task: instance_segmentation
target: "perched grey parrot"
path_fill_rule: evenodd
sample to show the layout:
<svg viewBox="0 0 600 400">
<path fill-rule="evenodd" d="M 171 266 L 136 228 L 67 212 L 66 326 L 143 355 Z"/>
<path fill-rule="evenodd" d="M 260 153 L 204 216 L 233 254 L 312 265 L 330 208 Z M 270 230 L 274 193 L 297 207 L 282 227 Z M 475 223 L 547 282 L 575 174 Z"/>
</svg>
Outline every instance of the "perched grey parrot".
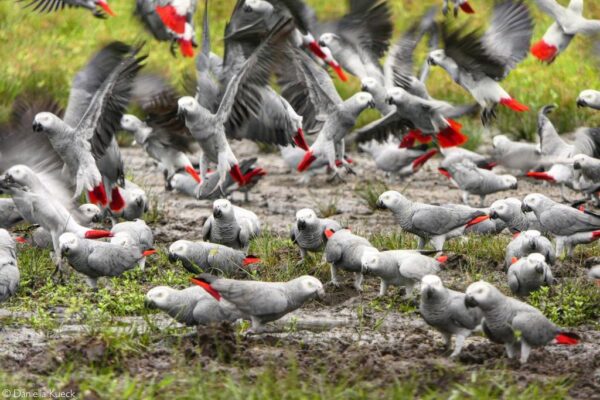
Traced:
<svg viewBox="0 0 600 400">
<path fill-rule="evenodd" d="M 66 257 L 70 265 L 78 272 L 84 275 L 86 282 L 92 289 L 96 290 L 98 277 L 114 277 L 134 268 L 142 258 L 155 252 L 151 250 L 143 252 L 137 247 L 124 247 L 120 245 L 80 238 L 72 233 L 68 232 L 61 235 L 59 241 L 60 251 L 60 255 Z"/>
<path fill-rule="evenodd" d="M 0 228 L 7 229 L 23 221 L 23 217 L 22 217 L 12 199 L 8 198 L 0 198 Z"/>
<path fill-rule="evenodd" d="M 486 195 L 493 194 L 502 191 L 518 189 L 517 180 L 513 175 L 498 175 L 491 171 L 477 167 L 472 161 L 466 159 L 460 162 L 452 164 L 448 167 L 448 171 L 452 180 L 454 181 L 462 192 L 462 199 L 465 204 L 469 205 L 468 195 L 478 195 L 480 199 L 479 207 L 483 207 Z"/>
<path fill-rule="evenodd" d="M 18 288 L 20 280 L 20 273 L 17 265 L 16 248 L 15 243 L 8 232 L 4 229 L 0 229 L 0 303 L 5 301 L 15 294 Z"/>
<path fill-rule="evenodd" d="M 202 234 L 205 241 L 221 244 L 237 249 L 243 249 L 246 251 L 249 245 L 249 241 L 260 234 L 260 222 L 257 216 L 254 212 L 232 205 L 230 201 L 225 199 L 218 199 L 213 204 L 213 213 L 206 221 L 203 227 Z"/>
<path fill-rule="evenodd" d="M 482 122 L 486 125 L 494 118 L 497 105 L 501 104 L 517 112 L 527 111 L 528 107 L 520 103 L 505 91 L 500 84 L 517 65 L 527 57 L 533 29 L 533 21 L 528 8 L 522 1 L 510 0 L 504 0 L 495 4 L 489 29 L 483 34 L 477 30 L 468 30 L 463 27 L 450 31 L 447 23 L 442 26 L 442 36 L 445 48 L 432 51 L 428 57 L 429 64 L 441 66 L 451 77 L 458 84 L 468 91 L 483 109 L 482 116 Z"/>
<path fill-rule="evenodd" d="M 159 286 L 153 288 L 146 293 L 145 299 L 145 303 L 148 308 L 154 309 L 158 309 L 166 313 L 177 321 L 188 326 L 207 325 L 212 323 L 224 321 L 233 322 L 243 317 L 241 312 L 232 304 L 224 300 L 218 301 L 201 287 L 194 286 L 179 290 L 164 286 Z"/>
<path fill-rule="evenodd" d="M 527 296 L 532 292 L 537 290 L 543 286 L 548 286 L 555 283 L 550 266 L 546 263 L 546 259 L 545 255 L 537 253 L 533 253 L 520 259 L 513 263 L 508 269 L 507 274 L 508 284 L 513 294 L 520 296 Z"/>
<path fill-rule="evenodd" d="M 326 260 L 331 266 L 331 283 L 336 286 L 339 286 L 338 271 L 340 269 L 353 272 L 355 276 L 354 286 L 358 291 L 362 291 L 362 283 L 363 279 L 362 266 L 362 260 L 365 255 L 369 253 L 376 253 L 379 251 L 372 246 L 368 240 L 359 236 L 353 234 L 346 228 L 336 232 L 326 231 L 328 239 L 325 249 Z"/>
<path fill-rule="evenodd" d="M 487 337 L 495 343 L 504 344 L 508 357 L 513 359 L 520 347 L 520 362 L 523 364 L 527 362 L 531 349 L 535 347 L 541 347 L 553 342 L 568 345 L 577 344 L 580 339 L 576 334 L 565 331 L 555 325 L 544 316 L 537 308 L 513 298 L 504 295 L 492 285 L 484 281 L 479 281 L 470 285 L 466 290 L 465 305 L 470 308 L 477 307 L 483 312 L 483 330 Z"/>
<path fill-rule="evenodd" d="M 231 275 L 241 271 L 247 270 L 247 266 L 260 263 L 260 259 L 254 256 L 248 256 L 245 252 L 222 245 L 214 243 L 204 242 L 193 242 L 185 240 L 180 240 L 173 243 L 169 248 L 169 260 L 172 262 L 180 261 L 185 269 L 193 274 L 198 274 L 204 272 L 221 275 Z"/>
<path fill-rule="evenodd" d="M 492 138 L 493 144 L 492 157 L 499 165 L 511 170 L 524 174 L 539 167 L 542 160 L 542 154 L 539 145 L 534 143 L 520 142 L 513 141 L 504 135 L 497 135 Z"/>
<path fill-rule="evenodd" d="M 362 274 L 373 275 L 379 277 L 381 281 L 379 296 L 386 296 L 389 285 L 405 287 L 405 292 L 404 300 L 410 298 L 423 277 L 427 275 L 436 275 L 440 270 L 440 266 L 444 260 L 444 258 L 435 259 L 424 255 L 412 250 L 392 250 L 380 252 L 368 252 L 364 254 L 361 260 L 362 270 Z"/>
<path fill-rule="evenodd" d="M 541 254 L 545 257 L 546 262 L 550 264 L 554 264 L 556 259 L 554 247 L 549 239 L 545 237 L 537 230 L 527 230 L 517 234 L 507 246 L 505 254 L 505 267 L 508 267 L 515 262 L 520 259 L 534 253 Z"/>
<path fill-rule="evenodd" d="M 475 11 L 470 4 L 468 0 L 452 0 L 454 4 L 453 12 L 455 17 L 457 17 L 460 9 L 467 14 L 474 14 Z M 449 0 L 443 0 L 443 6 L 442 11 L 444 15 L 447 15 L 449 8 Z"/>
<path fill-rule="evenodd" d="M 534 193 L 524 197 L 522 209 L 526 212 L 534 212 L 544 231 L 546 231 L 555 236 L 556 240 L 556 256 L 558 257 L 562 255 L 566 242 L 567 238 L 572 235 L 584 232 L 591 232 L 600 230 L 600 216 L 587 211 L 582 211 L 566 205 L 560 204 L 539 193 Z"/>
<path fill-rule="evenodd" d="M 70 8 L 74 7 L 87 9 L 91 11 L 93 16 L 100 19 L 105 19 L 107 14 L 110 16 L 116 16 L 106 0 L 27 0 L 18 0 L 18 2 L 28 3 L 23 6 L 27 8 L 31 7 L 32 10 L 40 13 L 51 12 L 64 9 L 66 7 Z"/>
<path fill-rule="evenodd" d="M 578 107 L 586 107 L 591 108 L 595 110 L 600 110 L 600 91 L 594 90 L 583 90 L 579 95 L 576 101 Z"/>
<path fill-rule="evenodd" d="M 377 202 L 379 208 L 391 210 L 396 220 L 402 229 L 419 237 L 419 249 L 423 249 L 427 240 L 431 242 L 436 251 L 442 251 L 446 240 L 463 234 L 466 228 L 488 219 L 487 215 L 483 212 L 475 209 L 453 208 L 430 205 L 411 201 L 398 192 L 392 191 L 387 191 L 380 196 Z"/>
<path fill-rule="evenodd" d="M 370 154 L 373 158 L 378 169 L 382 170 L 387 174 L 395 175 L 401 178 L 408 177 L 419 171 L 427 161 L 437 154 L 437 149 L 418 148 L 402 148 L 394 141 L 390 141 L 383 143 L 373 140 L 359 145 L 360 149 Z"/>
<path fill-rule="evenodd" d="M 305 275 L 286 282 L 276 282 L 244 281 L 220 278 L 209 274 L 202 274 L 198 277 L 191 280 L 192 282 L 202 287 L 218 301 L 226 300 L 238 308 L 244 318 L 252 320 L 252 326 L 246 333 L 260 333 L 264 328 L 265 323 L 274 321 L 299 308 L 308 301 L 325 295 L 323 285 L 317 278 Z"/>
<path fill-rule="evenodd" d="M 488 214 L 492 220 L 501 220 L 504 222 L 511 233 L 515 234 L 529 230 L 534 230 L 542 232 L 545 232 L 534 213 L 530 212 L 524 212 L 522 209 L 522 202 L 516 198 L 511 197 L 505 199 L 497 200 L 490 206 Z"/>
<path fill-rule="evenodd" d="M 336 232 L 342 229 L 342 226 L 337 222 L 331 219 L 322 218 L 318 218 L 315 212 L 311 209 L 306 208 L 296 212 L 296 220 L 291 229 L 290 235 L 292 242 L 299 247 L 302 259 L 304 260 L 308 252 L 317 252 L 323 249 L 327 241 L 326 231 L 332 232 Z"/>
<path fill-rule="evenodd" d="M 107 206 L 116 211 L 123 203 L 117 187 L 105 188 L 101 173 L 97 164 L 112 146 L 114 135 L 118 128 L 119 122 L 127 105 L 133 83 L 133 79 L 141 68 L 145 56 L 138 56 L 142 46 L 131 47 L 120 42 L 113 42 L 105 47 L 91 59 L 85 67 L 77 73 L 73 81 L 68 106 L 63 119 L 50 112 L 43 112 L 36 115 L 33 121 L 33 129 L 37 132 L 44 132 L 64 163 L 66 171 L 76 183 L 73 198 L 77 198 L 83 191 L 87 191 L 91 203 Z"/>
<path fill-rule="evenodd" d="M 123 222 L 114 225 L 111 229 L 112 236 L 109 243 L 125 247 L 136 247 L 149 255 L 154 248 L 154 237 L 152 231 L 145 221 L 137 218 L 136 220 Z M 145 268 L 145 264 L 146 258 L 145 256 L 137 262 L 142 272 Z"/>
<path fill-rule="evenodd" d="M 571 41 L 577 34 L 590 35 L 594 35 L 600 32 L 600 20 L 591 20 L 583 17 L 584 0 L 571 0 L 567 7 L 562 6 L 555 0 L 535 0 L 541 11 L 552 17 L 555 21 L 550 27 L 541 40 L 534 44 L 531 49 L 531 53 L 541 61 L 551 63 L 562 53 L 566 50 Z"/>
<path fill-rule="evenodd" d="M 456 336 L 454 349 L 449 357 L 457 357 L 461 352 L 465 339 L 482 323 L 482 312 L 477 308 L 467 308 L 465 304 L 465 294 L 446 288 L 443 284 L 440 278 L 436 275 L 425 275 L 421 281 L 421 293 L 419 310 L 420 314 L 427 324 L 441 333 L 445 340 L 446 349 L 449 350 L 452 344 L 452 336 Z"/>
</svg>

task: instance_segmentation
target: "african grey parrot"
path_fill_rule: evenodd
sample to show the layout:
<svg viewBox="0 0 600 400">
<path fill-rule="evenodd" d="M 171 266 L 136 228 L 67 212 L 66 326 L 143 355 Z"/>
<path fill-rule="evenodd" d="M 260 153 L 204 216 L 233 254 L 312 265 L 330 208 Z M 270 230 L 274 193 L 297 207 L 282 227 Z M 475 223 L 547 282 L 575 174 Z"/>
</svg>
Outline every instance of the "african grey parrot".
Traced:
<svg viewBox="0 0 600 400">
<path fill-rule="evenodd" d="M 600 159 L 596 158 L 583 154 L 578 154 L 573 157 L 573 167 L 575 171 L 579 171 L 584 179 L 592 183 L 600 183 Z"/>
<path fill-rule="evenodd" d="M 464 231 L 464 235 L 474 234 L 475 235 L 495 235 L 499 234 L 504 231 L 507 227 L 503 220 L 497 219 L 493 219 L 491 218 L 483 220 L 476 224 L 468 226 Z M 475 208 L 461 204 L 456 204 L 449 203 L 441 205 L 444 207 L 449 208 L 460 209 L 471 212 L 478 211 L 484 212 L 485 214 L 489 215 L 489 208 Z"/>
<path fill-rule="evenodd" d="M 115 224 L 118 218 L 122 218 L 128 221 L 132 221 L 141 218 L 149 209 L 149 200 L 145 191 L 136 184 L 128 180 L 125 180 L 124 187 L 118 187 L 117 189 L 124 203 L 124 207 L 117 211 L 113 210 L 108 210 L 108 215 Z"/>
<path fill-rule="evenodd" d="M 496 193 L 502 191 L 517 189 L 517 179 L 511 175 L 498 175 L 489 170 L 480 168 L 470 160 L 466 159 L 460 162 L 451 164 L 448 168 L 449 175 L 462 192 L 462 199 L 465 204 L 469 205 L 468 195 L 478 195 L 480 198 L 479 207 L 483 207 L 485 198 L 487 195 Z"/>
<path fill-rule="evenodd" d="M 377 202 L 379 208 L 391 210 L 396 220 L 402 229 L 418 236 L 419 240 L 418 248 L 422 250 L 427 240 L 431 242 L 436 251 L 442 251 L 446 240 L 463 234 L 466 228 L 488 219 L 485 213 L 475 209 L 453 208 L 430 205 L 411 201 L 401 194 L 394 191 L 387 191 L 380 196 Z"/>
<path fill-rule="evenodd" d="M 274 321 L 299 308 L 308 301 L 325 295 L 323 285 L 317 278 L 305 275 L 286 282 L 275 282 L 245 281 L 221 278 L 208 274 L 202 274 L 196 278 L 192 279 L 192 282 L 202 287 L 218 301 L 226 300 L 238 308 L 244 318 L 252 320 L 252 326 L 246 333 L 260 333 L 264 328 L 265 323 Z"/>
<path fill-rule="evenodd" d="M 533 253 L 525 257 L 519 259 L 512 263 L 507 272 L 508 284 L 512 293 L 518 296 L 527 296 L 532 292 L 537 290 L 543 286 L 548 286 L 556 283 L 550 267 L 546 262 L 546 258 L 543 254 Z"/>
<path fill-rule="evenodd" d="M 142 258 L 155 252 L 151 250 L 142 252 L 139 247 L 124 247 L 119 245 L 98 241 L 81 238 L 72 233 L 68 232 L 61 235 L 59 240 L 60 252 L 61 256 L 66 257 L 70 265 L 78 272 L 84 275 L 86 282 L 92 289 L 96 290 L 98 277 L 114 277 L 134 268 Z"/>
<path fill-rule="evenodd" d="M 566 205 L 560 204 L 539 193 L 534 193 L 524 197 L 522 209 L 526 212 L 534 212 L 543 229 L 556 237 L 556 257 L 561 256 L 569 236 L 579 233 L 596 231 L 600 230 L 600 216 L 584 210 L 582 211 Z"/>
<path fill-rule="evenodd" d="M 17 265 L 16 248 L 15 243 L 8 232 L 4 229 L 0 229 L 0 303 L 6 301 L 10 297 L 15 294 L 18 288 L 20 280 L 20 273 Z"/>
<path fill-rule="evenodd" d="M 470 93 L 483 109 L 482 116 L 482 121 L 486 126 L 495 115 L 495 108 L 499 103 L 511 109 L 520 112 L 527 111 L 528 107 L 520 103 L 507 93 L 499 84 L 519 63 L 527 57 L 533 29 L 533 21 L 528 8 L 522 1 L 510 0 L 504 0 L 495 4 L 490 26 L 487 31 L 483 34 L 477 30 L 455 29 L 451 32 L 446 23 L 442 28 L 442 33 L 445 49 L 435 50 L 429 53 L 428 60 L 430 64 L 440 66 L 450 75 L 452 79 Z"/>
<path fill-rule="evenodd" d="M 194 286 L 179 290 L 164 286 L 159 286 L 151 289 L 146 293 L 145 300 L 145 305 L 152 309 L 156 308 L 166 313 L 179 322 L 189 326 L 203 325 L 207 325 L 211 323 L 224 321 L 233 322 L 241 318 L 242 314 L 234 305 L 226 301 L 218 301 L 203 289 L 197 286 Z"/>
<path fill-rule="evenodd" d="M 492 220 L 503 220 L 510 232 L 514 234 L 529 230 L 544 231 L 535 214 L 528 212 L 527 213 L 522 210 L 522 203 L 519 199 L 510 197 L 505 199 L 497 200 L 490 206 L 488 214 Z"/>
<path fill-rule="evenodd" d="M 465 294 L 446 288 L 443 284 L 440 278 L 436 275 L 425 275 L 421 281 L 421 291 L 419 311 L 425 322 L 443 335 L 447 349 L 451 348 L 452 340 L 452 336 L 456 336 L 455 345 L 450 357 L 455 357 L 459 355 L 462 349 L 465 339 L 481 324 L 482 318 L 482 312 L 477 308 L 467 308 L 465 304 Z"/>
<path fill-rule="evenodd" d="M 316 213 L 311 209 L 305 208 L 296 212 L 296 220 L 291 229 L 290 235 L 292 242 L 298 246 L 300 250 L 302 260 L 304 260 L 308 252 L 317 252 L 322 250 L 327 241 L 326 231 L 335 232 L 342 229 L 342 226 L 337 222 L 331 219 L 317 217 Z"/>
<path fill-rule="evenodd" d="M 42 13 L 47 12 L 51 12 L 64 9 L 65 7 L 72 8 L 72 7 L 79 8 L 84 8 L 92 11 L 92 15 L 97 18 L 104 19 L 106 18 L 106 14 L 112 16 L 116 15 L 105 0 L 23 0 L 24 3 L 28 3 L 23 7 L 32 7 L 32 10 Z M 96 7 L 100 7 L 103 11 L 102 11 Z"/>
<path fill-rule="evenodd" d="M 237 249 L 243 249 L 246 251 L 249 245 L 249 241 L 260 234 L 260 221 L 255 213 L 246 209 L 232 205 L 230 201 L 225 199 L 218 199 L 213 204 L 213 213 L 206 221 L 202 230 L 203 240 L 224 245 Z"/>
<path fill-rule="evenodd" d="M 378 169 L 383 171 L 387 174 L 394 175 L 403 178 L 410 176 L 419 171 L 427 161 L 437 154 L 437 149 L 427 149 L 427 147 L 401 148 L 394 140 L 381 143 L 374 140 L 369 142 L 359 144 L 359 148 L 372 156 Z"/>
<path fill-rule="evenodd" d="M 439 164 L 438 171 L 443 175 L 450 178 L 450 175 L 448 169 L 450 165 L 461 162 L 464 160 L 468 160 L 474 163 L 477 167 L 490 170 L 496 166 L 496 162 L 489 158 L 480 154 L 461 147 L 450 147 L 446 148 L 441 148 L 440 152 L 444 158 Z"/>
<path fill-rule="evenodd" d="M 487 337 L 495 343 L 504 344 L 508 357 L 513 358 L 520 347 L 520 360 L 522 364 L 526 363 L 532 348 L 544 346 L 552 342 L 559 344 L 575 344 L 579 342 L 579 338 L 576 334 L 565 331 L 555 325 L 544 316 L 537 308 L 513 298 L 504 295 L 492 285 L 484 281 L 479 281 L 470 285 L 466 290 L 465 303 L 466 307 L 478 307 L 483 312 L 483 330 Z"/>
<path fill-rule="evenodd" d="M 348 229 L 343 229 L 336 232 L 325 231 L 328 238 L 325 248 L 325 254 L 326 260 L 331 266 L 331 283 L 336 286 L 339 286 L 338 271 L 340 269 L 353 272 L 355 276 L 354 286 L 358 291 L 362 291 L 362 283 L 363 279 L 362 268 L 362 260 L 365 255 L 369 253 L 375 253 L 379 251 L 372 246 L 368 240 L 362 237 L 352 234 Z"/>
<path fill-rule="evenodd" d="M 600 20 L 591 20 L 583 17 L 584 0 L 571 0 L 567 7 L 562 6 L 555 0 L 535 0 L 541 11 L 552 17 L 555 21 L 550 27 L 541 40 L 534 44 L 531 49 L 531 53 L 542 62 L 552 63 L 558 55 L 564 52 L 574 37 L 578 34 L 588 35 L 591 36 L 600 33 Z"/>
<path fill-rule="evenodd" d="M 254 256 L 248 256 L 245 252 L 222 245 L 214 243 L 204 242 L 195 242 L 184 240 L 180 240 L 173 243 L 169 248 L 169 260 L 172 262 L 180 261 L 185 269 L 193 274 L 198 274 L 204 272 L 222 275 L 231 275 L 247 269 L 246 267 L 254 264 L 261 263 L 260 259 Z"/>
<path fill-rule="evenodd" d="M 404 299 L 409 299 L 412 295 L 414 290 L 419 284 L 424 276 L 437 274 L 440 270 L 441 265 L 445 259 L 441 257 L 438 259 L 431 258 L 413 250 L 392 250 L 380 252 L 368 252 L 364 254 L 361 260 L 361 269 L 363 274 L 378 276 L 381 280 L 379 296 L 385 296 L 389 285 L 404 287 L 405 291 Z"/>
<path fill-rule="evenodd" d="M 579 95 L 576 101 L 578 107 L 586 107 L 591 108 L 595 110 L 600 110 L 600 91 L 594 90 L 583 90 Z"/>
<path fill-rule="evenodd" d="M 507 246 L 505 254 L 505 267 L 508 267 L 516 261 L 533 253 L 542 254 L 547 262 L 550 264 L 554 264 L 556 259 L 554 247 L 549 239 L 541 235 L 540 231 L 534 230 L 525 230 L 527 231 L 520 232 Z"/>
<path fill-rule="evenodd" d="M 594 265 L 596 266 L 592 266 L 588 272 L 588 277 L 595 282 L 597 286 L 600 286 L 600 265 Z"/>
<path fill-rule="evenodd" d="M 466 13 L 467 14 L 471 14 L 475 13 L 474 9 L 473 9 L 468 1 L 469 0 L 453 0 L 454 6 L 453 12 L 455 17 L 457 17 L 459 12 L 459 9 Z M 443 6 L 442 11 L 444 15 L 448 15 L 447 14 L 449 10 L 449 0 L 443 0 Z"/>
<path fill-rule="evenodd" d="M 141 68 L 145 56 L 138 56 L 141 46 L 131 47 L 120 42 L 113 42 L 105 47 L 93 57 L 83 69 L 78 72 L 73 81 L 68 106 L 63 119 L 50 112 L 37 113 L 33 121 L 33 129 L 37 132 L 44 132 L 52 145 L 65 164 L 66 171 L 76 183 L 73 198 L 77 198 L 84 190 L 88 191 L 91 203 L 107 206 L 117 211 L 122 204 L 117 187 L 104 188 L 101 172 L 97 164 L 113 144 L 114 133 L 118 130 L 119 122 L 127 105 L 133 83 L 133 79 Z M 105 190 L 110 190 L 111 206 Z"/>
<path fill-rule="evenodd" d="M 0 228 L 4 229 L 8 229 L 22 221 L 23 221 L 23 218 L 18 211 L 18 210 L 12 199 L 8 198 L 0 198 Z"/>
<path fill-rule="evenodd" d="M 522 174 L 532 170 L 537 169 L 541 162 L 542 156 L 539 145 L 532 143 L 511 141 L 506 135 L 497 135 L 492 138 L 493 145 L 492 156 L 495 162 L 508 169 L 517 171 Z"/>
<path fill-rule="evenodd" d="M 111 229 L 112 236 L 110 240 L 110 243 L 127 247 L 136 247 L 144 252 L 154 249 L 154 237 L 152 231 L 145 221 L 139 219 L 132 221 L 127 221 L 116 224 Z M 145 265 L 146 257 L 144 257 L 137 262 L 143 272 Z"/>
</svg>

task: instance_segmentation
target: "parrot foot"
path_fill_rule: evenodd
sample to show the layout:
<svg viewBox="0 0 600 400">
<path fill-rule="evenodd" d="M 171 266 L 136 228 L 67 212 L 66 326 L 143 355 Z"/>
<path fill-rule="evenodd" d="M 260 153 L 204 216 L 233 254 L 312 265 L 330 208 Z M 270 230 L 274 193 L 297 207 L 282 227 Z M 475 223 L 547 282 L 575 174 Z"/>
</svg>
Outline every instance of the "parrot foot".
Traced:
<svg viewBox="0 0 600 400">
<path fill-rule="evenodd" d="M 336 288 L 340 288 L 341 285 L 340 282 L 336 280 L 336 281 L 333 280 L 326 283 L 325 286 L 334 286 Z"/>
<path fill-rule="evenodd" d="M 338 170 L 336 170 L 332 176 L 327 179 L 327 182 L 335 183 L 333 182 L 340 183 L 346 183 L 346 181 L 344 177 L 340 174 Z"/>
</svg>

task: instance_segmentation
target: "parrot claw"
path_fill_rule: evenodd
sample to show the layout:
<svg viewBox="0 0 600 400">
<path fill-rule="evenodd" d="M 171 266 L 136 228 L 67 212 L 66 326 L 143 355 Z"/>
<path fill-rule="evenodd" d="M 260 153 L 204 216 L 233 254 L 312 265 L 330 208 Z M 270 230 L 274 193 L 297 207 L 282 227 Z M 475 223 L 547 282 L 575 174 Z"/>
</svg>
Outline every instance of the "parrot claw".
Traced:
<svg viewBox="0 0 600 400">
<path fill-rule="evenodd" d="M 177 41 L 174 39 L 172 39 L 170 43 L 170 52 L 174 58 L 177 58 Z"/>
<path fill-rule="evenodd" d="M 336 288 L 340 288 L 341 285 L 340 284 L 338 281 L 330 281 L 326 283 L 325 286 L 334 286 Z"/>
</svg>

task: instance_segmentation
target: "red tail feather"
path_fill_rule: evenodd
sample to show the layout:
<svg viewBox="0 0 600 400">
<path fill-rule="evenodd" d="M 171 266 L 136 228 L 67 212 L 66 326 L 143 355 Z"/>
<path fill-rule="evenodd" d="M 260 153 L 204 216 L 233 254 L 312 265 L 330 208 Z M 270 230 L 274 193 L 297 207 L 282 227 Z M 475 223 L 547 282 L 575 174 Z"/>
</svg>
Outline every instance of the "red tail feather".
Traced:
<svg viewBox="0 0 600 400">
<path fill-rule="evenodd" d="M 440 146 L 444 148 L 451 147 L 459 146 L 467 142 L 468 137 L 464 135 L 461 131 L 462 125 L 459 123 L 451 119 L 448 119 L 449 126 L 437 134 L 437 140 Z"/>
<path fill-rule="evenodd" d="M 475 12 L 475 11 L 468 2 L 465 2 L 459 5 L 462 11 L 468 14 L 474 14 Z"/>
<path fill-rule="evenodd" d="M 112 10 L 106 1 L 100 0 L 97 4 L 109 15 L 114 17 L 116 15 Z"/>
<path fill-rule="evenodd" d="M 179 42 L 181 52 L 184 57 L 194 57 L 194 51 L 193 46 L 191 40 L 187 40 L 181 39 Z"/>
<path fill-rule="evenodd" d="M 515 232 L 517 233 L 514 233 L 512 237 L 513 239 L 517 238 L 520 234 L 520 232 Z"/>
<path fill-rule="evenodd" d="M 27 242 L 26 238 L 22 236 L 18 236 L 20 237 L 16 237 L 15 240 L 17 243 L 26 244 Z"/>
<path fill-rule="evenodd" d="M 501 104 L 509 108 L 518 112 L 522 112 L 529 111 L 529 107 L 520 103 L 516 100 L 512 98 L 505 98 L 500 100 L 500 104 Z"/>
<path fill-rule="evenodd" d="M 316 159 L 312 151 L 307 151 L 304 156 L 300 163 L 298 164 L 297 169 L 299 172 L 303 172 L 309 168 L 310 166 Z"/>
<path fill-rule="evenodd" d="M 201 287 L 218 301 L 220 301 L 221 297 L 220 293 L 215 289 L 208 283 L 204 281 L 197 278 L 191 278 L 190 280 L 192 283 L 197 285 Z"/>
<path fill-rule="evenodd" d="M 329 229 L 325 229 L 324 233 L 327 239 L 329 239 L 336 233 L 333 230 Z"/>
<path fill-rule="evenodd" d="M 238 163 L 231 168 L 229 172 L 232 178 L 237 182 L 239 186 L 243 186 L 246 182 L 245 183 L 244 178 Z"/>
<path fill-rule="evenodd" d="M 436 259 L 438 262 L 443 264 L 444 263 L 448 260 L 448 256 L 444 255 L 437 257 Z"/>
<path fill-rule="evenodd" d="M 186 19 L 184 15 L 178 15 L 176 9 L 170 5 L 165 6 L 157 6 L 155 10 L 165 25 L 171 30 L 176 33 L 180 34 L 184 34 L 185 30 Z"/>
<path fill-rule="evenodd" d="M 445 176 L 449 179 L 451 179 L 451 175 L 447 169 L 443 168 L 439 167 L 441 168 L 438 168 L 438 172 Z"/>
<path fill-rule="evenodd" d="M 414 135 L 413 132 L 415 131 L 411 131 L 403 137 L 402 140 L 399 145 L 399 148 L 411 148 L 413 147 L 416 140 Z"/>
<path fill-rule="evenodd" d="M 596 239 L 600 238 L 600 231 L 595 231 L 593 232 L 592 233 L 592 238 L 595 239 Z"/>
<path fill-rule="evenodd" d="M 566 345 L 574 345 L 579 343 L 580 341 L 580 337 L 576 334 L 569 332 L 560 332 L 555 338 L 557 344 Z"/>
<path fill-rule="evenodd" d="M 154 249 L 150 249 L 145 251 L 141 254 L 145 257 L 148 257 L 149 256 L 157 253 L 158 252 Z"/>
<path fill-rule="evenodd" d="M 490 170 L 497 166 L 499 164 L 496 162 L 490 162 L 487 164 L 482 168 Z"/>
<path fill-rule="evenodd" d="M 306 151 L 309 151 L 310 149 L 305 139 L 304 133 L 302 128 L 298 128 L 297 134 L 295 135 L 293 139 L 295 144 L 302 149 Z"/>
<path fill-rule="evenodd" d="M 257 168 L 253 169 L 243 176 L 243 179 L 245 183 L 246 184 L 250 183 L 253 179 L 254 177 L 259 176 L 263 176 L 267 175 L 267 171 L 261 168 Z"/>
<path fill-rule="evenodd" d="M 419 169 L 430 159 L 437 153 L 437 149 L 433 149 L 431 150 L 430 150 L 413 161 L 412 165 L 413 167 L 413 171 L 417 171 Z"/>
<path fill-rule="evenodd" d="M 529 171 L 531 172 L 527 172 L 526 176 L 529 177 L 539 180 L 543 180 L 553 182 L 556 180 L 551 176 L 544 172 L 537 172 Z"/>
<path fill-rule="evenodd" d="M 556 46 L 551 45 L 547 43 L 542 39 L 534 44 L 531 48 L 531 53 L 539 60 L 544 62 L 551 63 L 556 57 L 558 50 Z"/>
<path fill-rule="evenodd" d="M 112 232 L 104 230 L 89 230 L 85 232 L 85 238 L 90 239 L 97 239 L 111 237 L 113 236 Z"/>
<path fill-rule="evenodd" d="M 110 209 L 113 211 L 117 211 L 117 212 L 121 210 L 125 207 L 125 201 L 121 195 L 119 188 L 120 187 L 114 187 L 111 191 L 111 201 L 109 205 Z"/>
<path fill-rule="evenodd" d="M 475 218 L 468 222 L 465 227 L 467 228 L 471 226 L 473 226 L 486 220 L 490 219 L 491 218 L 487 215 L 483 215 Z"/>
<path fill-rule="evenodd" d="M 247 256 L 243 261 L 243 265 L 245 266 L 258 263 L 260 263 L 263 261 L 259 258 L 254 256 Z"/>
<path fill-rule="evenodd" d="M 192 176 L 194 180 L 198 183 L 201 183 L 201 179 L 199 175 L 193 167 L 194 166 L 189 165 L 185 167 L 185 171 L 191 176 Z"/>
<path fill-rule="evenodd" d="M 344 81 L 342 82 L 347 82 L 348 80 L 348 78 L 341 67 L 340 65 L 330 63 L 331 68 L 335 71 L 340 80 Z"/>
<path fill-rule="evenodd" d="M 90 203 L 105 207 L 107 205 L 108 201 L 105 189 L 103 183 L 99 183 L 101 184 L 96 187 L 92 189 L 94 190 L 88 192 L 88 196 Z"/>
<path fill-rule="evenodd" d="M 321 59 L 323 59 L 327 58 L 326 54 L 323 51 L 317 42 L 313 40 L 308 45 L 309 48 L 311 52 Z"/>
</svg>

